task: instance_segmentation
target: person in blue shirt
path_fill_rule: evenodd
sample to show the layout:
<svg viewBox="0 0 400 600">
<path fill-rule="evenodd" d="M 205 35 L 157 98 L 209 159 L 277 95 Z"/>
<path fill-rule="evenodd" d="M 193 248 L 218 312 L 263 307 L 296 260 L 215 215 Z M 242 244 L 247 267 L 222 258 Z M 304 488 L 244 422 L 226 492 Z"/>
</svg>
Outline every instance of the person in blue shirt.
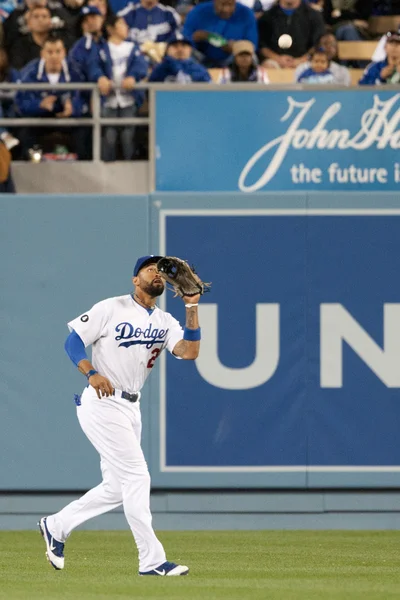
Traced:
<svg viewBox="0 0 400 600">
<path fill-rule="evenodd" d="M 326 51 L 321 48 L 317 48 L 312 52 L 310 60 L 310 67 L 303 71 L 299 76 L 297 80 L 298 83 L 317 84 L 334 84 L 335 81 L 334 76 L 330 69 L 330 59 Z"/>
<path fill-rule="evenodd" d="M 109 4 L 110 4 L 111 11 L 115 14 L 118 14 L 118 12 L 124 9 L 128 5 L 129 1 L 130 0 L 110 0 Z"/>
<path fill-rule="evenodd" d="M 174 82 L 179 83 L 202 82 L 209 82 L 211 78 L 206 68 L 192 59 L 192 47 L 190 41 L 184 38 L 177 36 L 174 40 L 170 41 L 167 47 L 165 56 L 162 62 L 154 68 L 149 78 L 149 82 Z"/>
<path fill-rule="evenodd" d="M 74 45 L 69 52 L 68 57 L 69 63 L 80 72 L 83 81 L 90 82 L 90 67 L 97 60 L 99 50 L 106 45 L 106 40 L 103 36 L 103 28 L 105 17 L 96 5 L 86 5 L 81 10 L 81 20 L 80 24 L 83 35 Z M 88 116 L 91 116 L 91 100 L 92 96 L 91 92 L 82 91 L 82 98 L 88 107 Z M 86 129 L 86 146 L 88 151 L 88 155 L 92 156 L 92 140 L 91 129 Z"/>
<path fill-rule="evenodd" d="M 161 4 L 156 0 L 140 0 L 140 3 L 134 2 L 129 3 L 127 7 L 119 12 L 118 15 L 124 18 L 128 25 L 129 31 L 129 38 L 139 45 L 147 41 L 158 42 L 168 42 L 173 39 L 180 26 L 180 17 L 172 7 Z"/>
<path fill-rule="evenodd" d="M 94 6 L 86 6 L 81 9 L 82 20 L 81 25 L 83 35 L 74 45 L 71 49 L 68 55 L 69 62 L 78 70 L 80 71 L 82 76 L 85 81 L 89 81 L 89 67 L 92 62 L 96 60 L 98 49 L 104 46 L 106 42 L 102 34 L 102 30 L 104 22 L 104 18 L 98 8 Z"/>
<path fill-rule="evenodd" d="M 203 64 L 208 68 L 226 66 L 232 59 L 232 50 L 233 42 L 239 40 L 248 40 L 252 42 L 254 47 L 258 48 L 258 39 L 257 22 L 252 10 L 234 0 L 214 0 L 197 5 L 191 10 L 186 19 L 183 30 L 184 36 L 194 43 L 195 47 L 203 56 Z"/>
<path fill-rule="evenodd" d="M 359 85 L 380 85 L 390 83 L 400 83 L 400 35 L 391 35 L 387 40 L 385 47 L 386 53 L 386 58 L 382 61 L 370 63 L 364 72 L 363 76 L 359 82 Z"/>
<path fill-rule="evenodd" d="M 60 118 L 81 117 L 85 111 L 85 107 L 80 91 L 73 91 L 57 90 L 57 84 L 62 83 L 78 83 L 83 82 L 80 73 L 67 64 L 65 46 L 63 40 L 55 34 L 46 40 L 42 49 L 41 58 L 31 61 L 21 72 L 21 83 L 51 83 L 54 87 L 51 91 L 29 90 L 18 91 L 16 95 L 16 103 L 19 114 L 23 117 Z M 21 130 L 20 138 L 23 148 L 27 151 L 43 137 L 47 138 L 51 128 L 45 127 Z M 82 129 L 73 127 L 69 130 L 62 128 L 62 132 L 70 134 L 71 143 L 79 158 L 86 158 L 85 153 L 84 141 Z M 54 129 L 53 133 L 60 133 L 59 129 Z"/>
<path fill-rule="evenodd" d="M 135 91 L 135 84 L 147 76 L 147 64 L 137 45 L 127 40 L 128 34 L 128 26 L 123 18 L 113 15 L 106 19 L 107 43 L 99 51 L 97 59 L 90 67 L 90 79 L 97 82 L 103 98 L 102 105 L 102 116 L 108 118 L 124 117 L 129 118 L 136 116 L 137 110 L 144 100 L 144 93 L 140 91 Z M 112 126 L 104 127 L 104 133 L 102 149 L 102 157 L 104 161 L 115 161 L 117 157 L 117 145 L 119 128 Z M 124 160 L 132 160 L 135 151 L 134 140 L 135 128 L 131 126 L 121 126 L 121 146 Z"/>
</svg>

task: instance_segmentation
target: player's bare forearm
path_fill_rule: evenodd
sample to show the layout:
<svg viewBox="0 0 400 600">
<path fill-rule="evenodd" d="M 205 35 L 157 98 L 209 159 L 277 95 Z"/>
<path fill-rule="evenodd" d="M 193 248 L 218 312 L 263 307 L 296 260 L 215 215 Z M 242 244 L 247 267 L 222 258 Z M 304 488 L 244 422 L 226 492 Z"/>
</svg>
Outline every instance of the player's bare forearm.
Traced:
<svg viewBox="0 0 400 600">
<path fill-rule="evenodd" d="M 180 340 L 175 346 L 173 352 L 174 355 L 185 360 L 194 360 L 199 356 L 200 342 L 196 340 L 195 342 L 186 340 Z"/>
<path fill-rule="evenodd" d="M 86 375 L 89 371 L 94 370 L 95 370 L 93 366 L 89 360 L 85 359 L 82 359 L 78 364 L 78 369 L 82 374 Z"/>
<path fill-rule="evenodd" d="M 197 306 L 192 306 L 194 307 L 186 308 L 186 328 L 191 329 L 197 329 L 199 326 L 199 322 Z"/>
<path fill-rule="evenodd" d="M 183 339 L 175 345 L 173 353 L 177 356 L 185 360 L 194 360 L 198 357 L 200 348 L 200 341 L 191 341 Z M 186 308 L 186 328 L 191 330 L 195 330 L 199 328 L 199 323 L 197 306 L 193 306 L 195 307 Z"/>
</svg>

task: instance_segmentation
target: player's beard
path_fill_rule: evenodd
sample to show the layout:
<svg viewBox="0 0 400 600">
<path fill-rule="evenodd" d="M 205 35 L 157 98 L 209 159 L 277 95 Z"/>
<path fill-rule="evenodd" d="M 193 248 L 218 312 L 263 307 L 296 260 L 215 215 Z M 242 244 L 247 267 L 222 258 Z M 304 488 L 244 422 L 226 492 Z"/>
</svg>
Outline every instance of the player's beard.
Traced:
<svg viewBox="0 0 400 600">
<path fill-rule="evenodd" d="M 154 284 L 150 283 L 152 284 L 148 284 L 147 283 L 145 287 L 142 286 L 142 290 L 150 296 L 154 298 L 159 297 L 157 296 L 163 295 L 162 294 L 164 290 L 164 285 L 163 283 L 159 284 Z"/>
</svg>

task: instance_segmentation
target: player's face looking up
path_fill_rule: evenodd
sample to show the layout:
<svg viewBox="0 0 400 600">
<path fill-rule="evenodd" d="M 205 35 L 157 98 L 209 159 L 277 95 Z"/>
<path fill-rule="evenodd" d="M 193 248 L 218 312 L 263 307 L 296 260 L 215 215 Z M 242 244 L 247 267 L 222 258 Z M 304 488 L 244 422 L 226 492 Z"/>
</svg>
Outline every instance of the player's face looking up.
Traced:
<svg viewBox="0 0 400 600">
<path fill-rule="evenodd" d="M 140 270 L 137 277 L 133 278 L 133 282 L 136 287 L 140 289 L 147 294 L 153 297 L 158 297 L 163 293 L 164 289 L 164 281 L 159 274 L 156 264 L 152 263 L 154 264 L 147 265 Z"/>
</svg>

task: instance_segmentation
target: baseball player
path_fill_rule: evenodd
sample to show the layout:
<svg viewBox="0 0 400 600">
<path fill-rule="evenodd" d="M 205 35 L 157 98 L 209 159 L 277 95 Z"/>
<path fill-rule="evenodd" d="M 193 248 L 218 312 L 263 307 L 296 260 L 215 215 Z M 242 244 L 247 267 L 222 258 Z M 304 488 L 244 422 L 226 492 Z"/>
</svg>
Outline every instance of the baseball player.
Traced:
<svg viewBox="0 0 400 600">
<path fill-rule="evenodd" d="M 150 507 L 150 476 L 140 443 L 141 435 L 141 421 L 140 404 L 141 390 L 159 355 L 166 348 L 177 358 L 193 360 L 199 355 L 200 335 L 197 308 L 200 295 L 182 297 L 186 307 L 186 325 L 183 330 L 178 321 L 156 306 L 156 298 L 163 293 L 165 284 L 157 269 L 157 261 L 162 257 L 150 255 L 139 258 L 133 272 L 134 293 L 107 299 L 96 304 L 88 311 L 68 323 L 70 333 L 65 344 L 66 352 L 82 374 L 87 377 L 88 383 L 81 396 L 75 396 L 78 420 L 84 432 L 100 455 L 101 460 L 102 482 L 79 499 L 69 504 L 59 512 L 40 519 L 39 528 L 46 544 L 46 556 L 56 570 L 64 569 L 64 544 L 73 529 L 89 519 L 123 505 L 125 515 L 139 550 L 139 575 L 173 576 L 186 575 L 189 567 L 166 561 L 165 550 L 153 531 Z M 92 344 L 92 364 L 88 359 L 84 348 Z"/>
</svg>

